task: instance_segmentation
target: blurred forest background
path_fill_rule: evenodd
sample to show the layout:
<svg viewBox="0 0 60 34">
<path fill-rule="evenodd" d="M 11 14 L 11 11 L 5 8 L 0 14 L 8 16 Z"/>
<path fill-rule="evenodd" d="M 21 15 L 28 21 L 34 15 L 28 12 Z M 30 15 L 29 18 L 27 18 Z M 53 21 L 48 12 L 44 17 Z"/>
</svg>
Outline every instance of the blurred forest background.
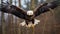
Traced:
<svg viewBox="0 0 60 34">
<path fill-rule="evenodd" d="M 32 28 L 21 27 L 19 24 L 24 20 L 22 19 L 21 19 L 11 14 L 0 12 L 0 34 L 60 34 L 60 6 L 56 8 L 52 11 L 49 11 L 40 15 L 41 16 L 35 17 L 41 21 L 39 24 L 34 27 L 34 29 Z M 0 5 L 2 1 L 3 2 L 7 2 L 8 1 L 10 4 L 15 5 L 25 10 L 33 10 L 37 7 L 39 7 L 37 6 L 41 4 L 41 3 L 54 1 L 55 0 L 0 0 Z"/>
</svg>

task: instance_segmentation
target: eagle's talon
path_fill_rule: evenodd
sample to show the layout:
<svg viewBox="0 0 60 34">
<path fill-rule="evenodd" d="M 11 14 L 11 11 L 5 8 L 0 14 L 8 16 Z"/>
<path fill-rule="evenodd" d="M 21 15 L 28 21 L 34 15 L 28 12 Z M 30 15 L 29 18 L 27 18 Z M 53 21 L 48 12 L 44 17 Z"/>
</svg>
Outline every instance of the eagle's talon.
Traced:
<svg viewBox="0 0 60 34">
<path fill-rule="evenodd" d="M 32 25 L 33 24 L 30 24 L 26 25 L 26 27 L 31 27 Z"/>
</svg>

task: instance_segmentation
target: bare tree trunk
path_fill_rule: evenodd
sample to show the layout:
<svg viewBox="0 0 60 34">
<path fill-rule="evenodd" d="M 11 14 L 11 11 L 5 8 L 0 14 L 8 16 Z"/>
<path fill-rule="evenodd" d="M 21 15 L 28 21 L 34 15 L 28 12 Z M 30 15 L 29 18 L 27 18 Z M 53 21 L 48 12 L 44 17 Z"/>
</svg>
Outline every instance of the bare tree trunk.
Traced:
<svg viewBox="0 0 60 34">
<path fill-rule="evenodd" d="M 31 5 L 30 9 L 33 10 L 34 10 L 35 6 L 35 0 L 31 0 Z"/>
<path fill-rule="evenodd" d="M 19 7 L 21 7 L 21 0 L 17 0 L 19 1 Z"/>
<path fill-rule="evenodd" d="M 4 14 L 3 12 L 1 17 L 2 19 L 1 18 L 2 26 L 2 34 L 5 34 L 6 33 L 5 28 L 5 22 L 4 18 Z"/>
<path fill-rule="evenodd" d="M 4 14 L 3 12 L 1 17 L 2 19 L 1 18 L 2 26 L 2 34 L 5 34 L 6 33 L 5 28 L 5 22 L 4 18 Z"/>
<path fill-rule="evenodd" d="M 18 25 L 17 29 L 18 28 L 17 32 L 19 33 L 17 34 L 21 34 L 20 22 L 21 19 L 19 18 L 17 18 L 17 27 Z M 19 5 L 17 6 L 21 7 L 21 0 L 18 0 Z"/>
<path fill-rule="evenodd" d="M 5 23 L 4 14 L 2 11 L 1 15 L 1 19 L 2 27 L 2 34 L 6 34 L 5 25 L 6 27 Z M 1 0 L 1 4 L 3 1 L 4 0 Z"/>
<path fill-rule="evenodd" d="M 14 32 L 13 29 L 14 31 L 13 26 L 14 28 L 13 24 L 14 26 L 13 21 L 13 16 L 10 14 L 8 14 L 8 24 L 9 24 L 7 28 L 8 30 L 7 34 L 14 34 Z M 12 0 L 9 0 L 10 4 L 12 4 Z"/>
</svg>

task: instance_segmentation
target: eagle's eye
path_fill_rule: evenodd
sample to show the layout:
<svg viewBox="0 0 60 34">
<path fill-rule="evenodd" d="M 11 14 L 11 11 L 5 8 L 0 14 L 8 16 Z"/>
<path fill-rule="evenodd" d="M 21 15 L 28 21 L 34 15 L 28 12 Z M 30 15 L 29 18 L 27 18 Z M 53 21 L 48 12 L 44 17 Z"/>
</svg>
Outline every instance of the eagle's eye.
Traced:
<svg viewBox="0 0 60 34">
<path fill-rule="evenodd" d="M 27 15 L 33 15 L 33 11 L 32 10 L 28 10 L 30 11 L 27 11 Z"/>
</svg>

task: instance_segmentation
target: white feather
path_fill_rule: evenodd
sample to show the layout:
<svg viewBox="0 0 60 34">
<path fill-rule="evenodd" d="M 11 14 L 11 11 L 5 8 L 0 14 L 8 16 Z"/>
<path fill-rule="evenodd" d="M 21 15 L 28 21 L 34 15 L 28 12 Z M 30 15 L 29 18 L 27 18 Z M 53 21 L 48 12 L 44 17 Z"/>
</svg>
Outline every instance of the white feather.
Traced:
<svg viewBox="0 0 60 34">
<path fill-rule="evenodd" d="M 25 26 L 26 24 L 24 20 L 22 23 L 20 23 L 21 26 Z"/>
<path fill-rule="evenodd" d="M 33 15 L 33 11 L 32 10 L 28 10 L 30 11 L 27 11 L 27 15 Z"/>
<path fill-rule="evenodd" d="M 41 20 L 33 19 L 35 20 L 34 25 L 37 25 L 40 21 Z"/>
</svg>

